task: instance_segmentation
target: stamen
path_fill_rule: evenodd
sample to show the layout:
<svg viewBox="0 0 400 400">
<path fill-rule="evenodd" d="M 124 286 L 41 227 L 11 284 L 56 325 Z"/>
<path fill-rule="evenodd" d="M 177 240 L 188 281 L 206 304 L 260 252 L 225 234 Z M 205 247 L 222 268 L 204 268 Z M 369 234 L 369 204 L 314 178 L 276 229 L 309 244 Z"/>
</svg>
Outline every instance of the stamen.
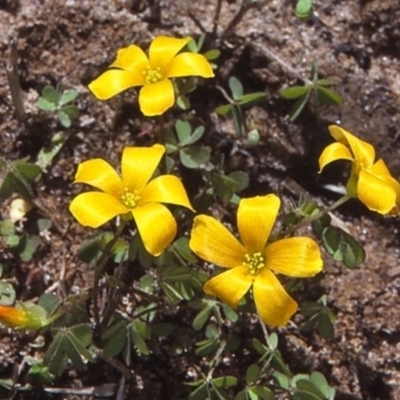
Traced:
<svg viewBox="0 0 400 400">
<path fill-rule="evenodd" d="M 144 77 L 146 85 L 147 84 L 151 84 L 159 82 L 161 80 L 162 80 L 161 68 L 158 67 L 153 69 L 149 68 L 144 71 L 143 72 Z"/>
<path fill-rule="evenodd" d="M 124 187 L 124 191 L 121 196 L 121 201 L 127 208 L 132 209 L 136 207 L 138 200 L 139 202 L 140 197 L 137 191 L 132 192 L 126 187 Z"/>
<path fill-rule="evenodd" d="M 245 261 L 244 259 L 243 265 L 248 267 L 249 269 L 250 274 L 254 275 L 259 273 L 265 266 L 265 260 L 261 252 L 259 252 L 252 254 L 253 255 L 247 253 L 245 256 Z"/>
</svg>

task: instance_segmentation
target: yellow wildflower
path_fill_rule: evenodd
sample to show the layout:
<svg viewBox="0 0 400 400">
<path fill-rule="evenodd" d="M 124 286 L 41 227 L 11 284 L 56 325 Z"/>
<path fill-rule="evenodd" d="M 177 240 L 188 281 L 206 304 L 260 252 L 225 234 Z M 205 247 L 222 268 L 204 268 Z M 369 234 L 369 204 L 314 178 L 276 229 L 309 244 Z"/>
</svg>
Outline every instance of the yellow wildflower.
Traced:
<svg viewBox="0 0 400 400">
<path fill-rule="evenodd" d="M 267 195 L 240 200 L 237 215 L 237 219 L 240 241 L 233 236 L 222 224 L 213 217 L 202 215 L 195 218 L 189 245 L 193 252 L 206 261 L 230 270 L 213 277 L 205 283 L 204 290 L 207 294 L 215 295 L 232 307 L 236 307 L 243 296 L 252 288 L 254 300 L 258 314 L 265 323 L 272 326 L 284 326 L 298 308 L 297 303 L 290 297 L 281 284 L 274 273 L 279 273 L 293 277 L 312 277 L 322 270 L 323 264 L 318 246 L 311 238 L 303 237 L 295 237 L 282 239 L 271 243 L 267 242 L 276 219 L 280 206 L 280 199 L 274 195 Z"/>
<path fill-rule="evenodd" d="M 337 142 L 329 145 L 324 149 L 319 159 L 320 173 L 327 164 L 340 159 L 351 161 L 352 165 L 351 173 L 346 187 L 348 195 L 352 197 L 356 197 L 371 210 L 383 214 L 397 214 L 400 206 L 400 184 L 390 173 L 384 161 L 381 159 L 375 162 L 375 150 L 372 145 L 358 138 L 339 126 L 333 125 L 328 127 L 331 134 Z"/>
<path fill-rule="evenodd" d="M 83 193 L 74 198 L 69 207 L 70 211 L 80 224 L 94 228 L 99 227 L 118 215 L 131 214 L 136 223 L 137 228 L 147 251 L 154 256 L 158 255 L 171 243 L 177 232 L 176 222 L 172 214 L 162 203 L 174 204 L 186 207 L 193 210 L 181 181 L 173 175 L 162 175 L 150 180 L 154 173 L 165 151 L 165 147 L 161 145 L 155 145 L 151 147 L 126 147 L 123 152 L 121 164 L 121 178 L 112 166 L 102 159 L 94 159 L 83 162 L 78 167 L 74 183 L 84 183 L 101 190 Z"/>
<path fill-rule="evenodd" d="M 149 49 L 149 57 L 144 53 L 142 49 L 134 44 L 119 50 L 115 61 L 110 65 L 109 69 L 89 84 L 89 88 L 98 99 L 106 100 L 132 87 L 143 86 L 139 94 L 139 102 L 140 108 L 144 115 L 149 116 L 160 115 L 175 104 L 175 95 L 173 85 L 169 78 L 196 76 L 207 78 L 214 76 L 211 66 L 203 55 L 189 52 L 185 52 L 178 54 L 191 39 L 190 37 L 180 39 L 163 36 L 158 36 L 152 42 Z"/>
</svg>

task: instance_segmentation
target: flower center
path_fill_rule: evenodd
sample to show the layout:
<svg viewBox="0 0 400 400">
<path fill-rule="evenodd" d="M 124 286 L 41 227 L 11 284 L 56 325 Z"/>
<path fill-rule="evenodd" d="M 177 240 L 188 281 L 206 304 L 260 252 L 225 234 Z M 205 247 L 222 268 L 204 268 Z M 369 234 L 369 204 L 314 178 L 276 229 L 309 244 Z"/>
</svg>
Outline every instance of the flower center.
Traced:
<svg viewBox="0 0 400 400">
<path fill-rule="evenodd" d="M 264 256 L 260 253 L 262 252 L 256 252 L 258 253 L 250 254 L 246 253 L 243 263 L 243 265 L 248 267 L 251 275 L 255 275 L 259 273 L 265 266 L 265 261 Z"/>
<path fill-rule="evenodd" d="M 161 68 L 158 67 L 153 69 L 151 68 L 147 68 L 144 72 L 143 70 L 144 79 L 146 84 L 153 84 L 158 82 L 161 80 L 162 80 Z"/>
<path fill-rule="evenodd" d="M 124 187 L 123 192 L 121 196 L 121 201 L 127 208 L 132 209 L 136 207 L 138 200 L 139 202 L 140 196 L 136 190 L 132 192 L 126 187 Z"/>
</svg>

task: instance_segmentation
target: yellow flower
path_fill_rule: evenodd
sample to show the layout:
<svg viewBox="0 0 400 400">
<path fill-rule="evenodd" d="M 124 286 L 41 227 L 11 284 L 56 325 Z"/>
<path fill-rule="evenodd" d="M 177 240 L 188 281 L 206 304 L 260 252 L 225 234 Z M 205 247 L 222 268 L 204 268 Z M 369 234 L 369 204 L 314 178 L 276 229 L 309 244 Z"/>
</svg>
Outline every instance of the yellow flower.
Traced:
<svg viewBox="0 0 400 400">
<path fill-rule="evenodd" d="M 0 323 L 4 324 L 10 327 L 15 328 L 31 330 L 35 330 L 39 329 L 44 325 L 42 322 L 41 316 L 34 311 L 36 306 L 32 305 L 32 308 L 27 307 L 17 308 L 5 306 L 0 306 Z"/>
<path fill-rule="evenodd" d="M 214 76 L 211 66 L 203 55 L 189 52 L 178 53 L 192 39 L 188 37 L 180 39 L 163 36 L 158 36 L 152 42 L 149 49 L 149 58 L 137 45 L 131 45 L 118 51 L 117 57 L 106 72 L 89 84 L 89 88 L 98 99 L 106 100 L 131 87 L 143 86 L 139 94 L 139 102 L 140 108 L 144 115 L 149 116 L 160 115 L 174 105 L 175 99 L 174 89 L 170 78 L 193 76 L 198 76 L 209 78 Z"/>
<path fill-rule="evenodd" d="M 236 307 L 241 299 L 252 286 L 253 296 L 258 314 L 265 323 L 272 326 L 284 326 L 297 309 L 297 303 L 290 297 L 274 274 L 279 273 L 293 277 L 312 277 L 322 270 L 323 264 L 318 246 L 311 238 L 303 237 L 286 238 L 272 243 L 266 243 L 269 237 L 280 207 L 280 199 L 274 195 L 268 195 L 240 200 L 237 215 L 237 219 L 240 241 L 233 236 L 219 221 L 212 217 L 201 215 L 195 218 L 189 245 L 193 252 L 206 261 L 230 270 L 213 277 L 205 283 L 204 290 L 207 294 L 215 295 L 232 307 Z"/>
<path fill-rule="evenodd" d="M 133 147 L 126 147 L 123 152 L 121 164 L 121 178 L 112 166 L 102 159 L 94 159 L 83 162 L 78 167 L 74 183 L 84 183 L 101 190 L 83 193 L 74 198 L 69 207 L 70 211 L 80 224 L 94 228 L 101 226 L 116 216 L 130 213 L 135 221 L 138 230 L 147 251 L 154 256 L 159 255 L 171 242 L 175 236 L 177 229 L 176 222 L 172 214 L 161 202 L 183 206 L 193 210 L 181 181 L 173 175 L 162 175 L 150 180 L 154 173 L 165 151 L 165 147 L 160 144 L 145 148 Z"/>
<path fill-rule="evenodd" d="M 344 129 L 336 125 L 332 125 L 328 127 L 331 134 L 337 142 L 329 145 L 324 149 L 319 159 L 320 173 L 327 164 L 340 159 L 351 161 L 352 167 L 350 177 L 346 187 L 348 195 L 352 197 L 356 197 L 371 210 L 383 214 L 397 214 L 400 206 L 400 185 L 398 181 L 392 177 L 384 161 L 381 159 L 375 162 L 375 151 L 372 145 L 356 137 Z"/>
</svg>

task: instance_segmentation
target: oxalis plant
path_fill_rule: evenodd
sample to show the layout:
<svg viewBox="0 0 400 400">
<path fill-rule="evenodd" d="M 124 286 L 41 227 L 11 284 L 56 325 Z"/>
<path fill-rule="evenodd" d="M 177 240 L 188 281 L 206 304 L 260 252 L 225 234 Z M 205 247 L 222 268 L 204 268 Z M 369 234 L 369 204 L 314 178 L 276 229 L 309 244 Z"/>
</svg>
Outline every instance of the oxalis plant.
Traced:
<svg viewBox="0 0 400 400">
<path fill-rule="evenodd" d="M 216 52 L 201 53 L 201 47 L 189 37 L 179 38 L 158 36 L 151 42 L 148 52 L 133 44 L 118 50 L 112 65 L 89 84 L 90 91 L 98 100 L 108 100 L 126 90 L 136 89 L 139 107 L 144 119 L 154 117 L 156 125 L 153 144 L 146 146 L 126 145 L 122 152 L 120 165 L 111 165 L 106 159 L 96 158 L 83 161 L 78 166 L 73 184 L 80 185 L 83 191 L 71 200 L 69 209 L 76 222 L 87 228 L 88 238 L 76 256 L 94 270 L 93 282 L 87 290 L 62 298 L 47 292 L 35 303 L 6 301 L 0 296 L 0 322 L 11 328 L 36 331 L 48 340 L 44 357 L 24 356 L 28 370 L 24 381 L 1 380 L 0 384 L 12 390 L 26 390 L 35 385 L 46 386 L 72 366 L 83 372 L 89 363 L 107 362 L 127 378 L 133 378 L 138 360 L 155 359 L 165 354 L 190 360 L 177 398 L 200 399 L 271 399 L 279 395 L 298 400 L 335 399 L 335 389 L 330 386 L 327 378 L 317 371 L 292 372 L 290 360 L 285 360 L 279 350 L 279 342 L 284 331 L 277 329 L 289 324 L 295 329 L 309 331 L 314 329 L 327 339 L 333 337 L 335 316 L 329 308 L 329 294 L 309 299 L 305 293 L 312 280 L 324 271 L 324 259 L 331 257 L 351 270 L 363 263 L 366 255 L 361 245 L 347 232 L 331 224 L 331 213 L 350 199 L 358 199 L 371 211 L 384 215 L 397 215 L 400 204 L 400 184 L 390 173 L 384 161 L 376 160 L 374 147 L 341 126 L 332 125 L 328 128 L 333 140 L 322 152 L 318 160 L 320 174 L 332 162 L 348 163 L 350 169 L 343 196 L 328 206 L 319 205 L 315 199 L 303 198 L 296 204 L 284 204 L 275 193 L 260 193 L 251 197 L 240 195 L 250 182 L 245 171 L 224 172 L 222 160 L 213 160 L 204 139 L 205 127 L 187 111 L 190 107 L 189 96 L 199 83 L 210 84 L 218 70 Z M 245 107 L 264 99 L 260 93 L 245 93 L 236 77 L 228 82 L 232 95 L 222 89 L 229 104 L 222 104 L 217 111 L 224 118 L 233 118 L 238 136 L 255 131 L 246 124 Z M 189 194 L 180 176 L 182 169 L 192 170 L 200 177 L 196 193 Z M 165 116 L 175 107 L 178 97 L 182 114 L 179 119 Z M 222 206 L 232 215 L 228 225 L 219 215 Z M 65 103 L 62 93 L 53 108 L 61 111 Z M 299 310 L 302 315 L 300 325 L 293 323 L 293 317 Z M 245 325 L 246 338 L 239 334 Z"/>
</svg>

